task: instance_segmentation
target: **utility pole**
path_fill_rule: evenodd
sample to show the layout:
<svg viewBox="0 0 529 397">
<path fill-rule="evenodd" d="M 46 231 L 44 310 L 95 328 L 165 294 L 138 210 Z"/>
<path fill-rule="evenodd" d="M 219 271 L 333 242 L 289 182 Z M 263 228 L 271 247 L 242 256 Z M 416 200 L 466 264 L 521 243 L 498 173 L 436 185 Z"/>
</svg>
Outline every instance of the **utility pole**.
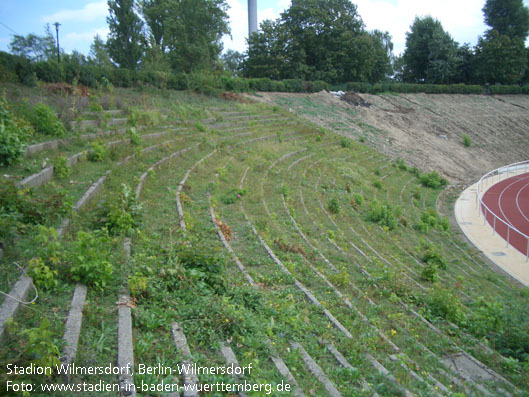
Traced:
<svg viewBox="0 0 529 397">
<path fill-rule="evenodd" d="M 60 23 L 56 22 L 54 24 L 56 28 L 57 46 L 57 53 L 58 63 L 60 63 L 60 54 L 59 37 L 59 29 Z"/>
</svg>

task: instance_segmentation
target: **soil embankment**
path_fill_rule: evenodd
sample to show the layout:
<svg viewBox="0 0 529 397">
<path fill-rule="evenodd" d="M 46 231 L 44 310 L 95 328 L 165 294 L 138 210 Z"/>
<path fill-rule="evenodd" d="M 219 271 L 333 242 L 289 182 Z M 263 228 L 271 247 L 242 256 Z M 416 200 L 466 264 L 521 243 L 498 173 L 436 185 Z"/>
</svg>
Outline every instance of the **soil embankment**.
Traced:
<svg viewBox="0 0 529 397">
<path fill-rule="evenodd" d="M 499 166 L 527 159 L 529 151 L 529 96 L 439 95 L 417 94 L 391 94 L 381 95 L 355 94 L 343 100 L 326 92 L 314 94 L 259 93 L 257 99 L 282 106 L 324 127 L 367 143 L 393 158 L 404 158 L 408 163 L 424 171 L 438 170 L 453 183 L 467 184 L 473 182 L 486 172 Z M 467 148 L 463 143 L 463 134 L 470 136 L 471 146 Z"/>
</svg>

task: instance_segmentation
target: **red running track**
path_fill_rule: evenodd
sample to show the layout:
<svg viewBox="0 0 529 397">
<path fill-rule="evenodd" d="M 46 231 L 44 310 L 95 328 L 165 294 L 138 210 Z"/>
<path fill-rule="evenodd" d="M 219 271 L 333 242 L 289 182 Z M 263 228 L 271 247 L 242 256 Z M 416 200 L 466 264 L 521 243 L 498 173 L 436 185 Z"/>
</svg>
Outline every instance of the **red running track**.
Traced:
<svg viewBox="0 0 529 397">
<path fill-rule="evenodd" d="M 496 232 L 505 240 L 509 239 L 509 243 L 524 255 L 528 255 L 528 242 L 527 238 L 512 229 L 508 232 L 507 224 L 515 228 L 527 236 L 529 236 L 529 173 L 525 173 L 504 180 L 492 186 L 484 195 L 482 201 L 492 212 L 506 223 L 496 220 L 495 225 Z M 494 227 L 494 216 L 488 211 L 486 218 L 489 224 Z M 485 207 L 482 205 L 482 211 L 485 212 Z"/>
</svg>

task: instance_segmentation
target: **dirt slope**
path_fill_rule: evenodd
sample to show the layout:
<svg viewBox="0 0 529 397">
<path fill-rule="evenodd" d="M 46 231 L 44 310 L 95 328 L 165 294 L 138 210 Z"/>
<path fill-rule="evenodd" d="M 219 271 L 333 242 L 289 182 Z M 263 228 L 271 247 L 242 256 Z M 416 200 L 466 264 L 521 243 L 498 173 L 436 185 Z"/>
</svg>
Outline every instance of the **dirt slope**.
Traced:
<svg viewBox="0 0 529 397">
<path fill-rule="evenodd" d="M 436 95 L 418 94 L 378 95 L 359 94 L 360 98 L 368 104 L 355 106 L 325 92 L 314 94 L 259 93 L 254 99 L 284 107 L 322 126 L 357 139 L 364 137 L 367 143 L 393 158 L 400 157 L 424 171 L 437 170 L 447 177 L 451 182 L 467 184 L 476 180 L 484 173 L 499 166 L 527 159 L 529 155 L 529 96 Z M 469 148 L 463 145 L 462 134 L 468 134 L 473 145 Z"/>
</svg>

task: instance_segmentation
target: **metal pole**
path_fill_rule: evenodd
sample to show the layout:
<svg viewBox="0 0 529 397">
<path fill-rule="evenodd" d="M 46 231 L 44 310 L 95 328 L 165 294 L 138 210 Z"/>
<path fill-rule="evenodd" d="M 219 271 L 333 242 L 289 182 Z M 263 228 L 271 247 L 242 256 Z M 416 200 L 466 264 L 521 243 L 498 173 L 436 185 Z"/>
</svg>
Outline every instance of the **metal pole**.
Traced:
<svg viewBox="0 0 529 397">
<path fill-rule="evenodd" d="M 493 235 L 495 235 L 496 220 L 496 216 L 494 214 L 493 223 Z"/>
<path fill-rule="evenodd" d="M 258 27 L 257 24 L 257 0 L 248 0 L 248 13 L 249 33 L 249 37 L 252 33 L 257 32 Z"/>
<path fill-rule="evenodd" d="M 59 28 L 60 24 L 57 22 L 54 23 L 54 24 L 56 28 L 57 44 L 57 55 L 58 63 L 60 63 L 60 54 L 59 37 Z"/>
<path fill-rule="evenodd" d="M 526 261 L 529 261 L 529 239 L 527 239 L 527 250 Z"/>
<path fill-rule="evenodd" d="M 511 226 L 507 225 L 507 244 L 506 248 L 507 247 L 509 246 L 510 234 L 510 227 Z"/>
</svg>

